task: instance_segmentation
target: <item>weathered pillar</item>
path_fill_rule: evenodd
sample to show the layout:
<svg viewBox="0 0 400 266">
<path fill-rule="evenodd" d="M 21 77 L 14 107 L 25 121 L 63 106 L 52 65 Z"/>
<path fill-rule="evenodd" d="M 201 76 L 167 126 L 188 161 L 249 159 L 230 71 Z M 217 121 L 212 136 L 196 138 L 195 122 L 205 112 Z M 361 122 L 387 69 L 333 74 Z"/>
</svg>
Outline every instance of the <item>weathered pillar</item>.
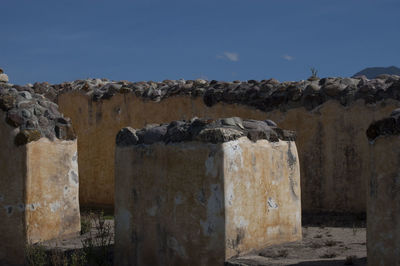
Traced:
<svg viewBox="0 0 400 266">
<path fill-rule="evenodd" d="M 372 170 L 368 182 L 367 223 L 367 245 L 368 265 L 387 265 L 400 266 L 400 118 L 400 110 L 398 109 L 392 113 L 391 117 L 377 121 L 368 128 L 367 135 L 371 142 L 370 151 Z"/>
<path fill-rule="evenodd" d="M 57 112 L 57 105 L 47 100 L 43 96 L 32 93 L 19 87 L 19 92 L 10 84 L 2 83 L 0 88 L 0 137 L 0 234 L 2 238 L 0 245 L 0 265 L 20 265 L 24 263 L 24 251 L 27 244 L 43 241 L 80 232 L 80 222 L 78 190 L 77 144 L 70 123 Z"/>
<path fill-rule="evenodd" d="M 301 207 L 299 165 L 293 132 L 279 129 L 272 121 L 241 120 L 240 118 L 227 118 L 216 120 L 208 120 L 195 119 L 190 122 L 175 121 L 169 124 L 150 126 L 139 131 L 129 128 L 124 128 L 117 134 L 116 161 L 116 218 L 115 259 L 116 265 L 223 265 L 224 261 L 230 257 L 269 245 L 301 239 Z"/>
</svg>

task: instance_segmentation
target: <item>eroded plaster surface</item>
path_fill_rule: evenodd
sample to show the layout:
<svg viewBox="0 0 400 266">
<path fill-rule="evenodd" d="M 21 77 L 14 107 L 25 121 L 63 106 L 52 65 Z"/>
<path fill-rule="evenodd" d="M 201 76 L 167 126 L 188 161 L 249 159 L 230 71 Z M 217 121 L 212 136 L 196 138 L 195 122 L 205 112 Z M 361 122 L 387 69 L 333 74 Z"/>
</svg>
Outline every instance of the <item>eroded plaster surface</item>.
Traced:
<svg viewBox="0 0 400 266">
<path fill-rule="evenodd" d="M 35 205 L 38 207 L 26 211 L 26 221 L 28 242 L 37 242 L 80 232 L 79 193 L 78 166 L 77 161 L 77 141 L 51 141 L 45 138 L 43 138 L 38 141 L 27 144 L 27 155 L 28 173 L 26 181 L 26 192 L 25 205 Z"/>
<path fill-rule="evenodd" d="M 296 145 L 292 142 L 285 141 L 271 142 L 264 140 L 260 140 L 254 143 L 242 137 L 240 140 L 223 143 L 224 164 L 224 175 L 225 199 L 226 257 L 228 258 L 250 250 L 260 248 L 266 245 L 278 244 L 284 242 L 301 240 L 301 205 L 300 172 Z"/>
<path fill-rule="evenodd" d="M 382 136 L 377 138 L 374 143 L 370 143 L 371 173 L 368 180 L 367 227 L 367 243 L 368 265 L 391 265 L 400 266 L 400 164 L 400 137 L 398 136 Z"/>
</svg>

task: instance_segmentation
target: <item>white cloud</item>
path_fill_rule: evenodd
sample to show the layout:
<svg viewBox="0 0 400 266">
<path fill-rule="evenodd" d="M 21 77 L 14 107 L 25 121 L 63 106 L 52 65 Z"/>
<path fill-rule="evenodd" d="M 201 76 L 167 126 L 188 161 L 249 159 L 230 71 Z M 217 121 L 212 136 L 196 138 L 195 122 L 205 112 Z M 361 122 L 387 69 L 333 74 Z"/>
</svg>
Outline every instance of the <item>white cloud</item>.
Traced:
<svg viewBox="0 0 400 266">
<path fill-rule="evenodd" d="M 216 57 L 219 59 L 225 59 L 230 61 L 235 62 L 239 61 L 239 54 L 237 53 L 225 51 L 223 54 L 224 55 L 217 55 Z"/>
<path fill-rule="evenodd" d="M 282 58 L 288 61 L 291 61 L 295 59 L 294 57 L 286 54 L 282 56 Z"/>
</svg>

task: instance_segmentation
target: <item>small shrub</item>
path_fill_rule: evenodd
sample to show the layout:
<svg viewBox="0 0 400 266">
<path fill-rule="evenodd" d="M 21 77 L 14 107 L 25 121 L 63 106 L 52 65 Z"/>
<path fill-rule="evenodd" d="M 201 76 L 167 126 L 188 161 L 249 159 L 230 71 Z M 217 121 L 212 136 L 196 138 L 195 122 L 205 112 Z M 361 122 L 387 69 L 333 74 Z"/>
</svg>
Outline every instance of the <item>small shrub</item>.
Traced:
<svg viewBox="0 0 400 266">
<path fill-rule="evenodd" d="M 327 251 L 322 255 L 321 254 L 320 258 L 334 258 L 338 255 L 334 252 L 332 251 Z"/>
<path fill-rule="evenodd" d="M 50 255 L 50 265 L 55 266 L 68 266 L 68 259 L 65 255 L 63 251 L 59 249 L 55 249 L 51 251 L 49 257 Z"/>
<path fill-rule="evenodd" d="M 81 230 L 80 234 L 82 235 L 89 232 L 91 229 L 92 213 L 88 214 L 90 215 L 82 215 L 81 218 Z"/>
<path fill-rule="evenodd" d="M 311 70 L 311 77 L 313 78 L 317 78 L 318 76 L 318 70 L 315 68 L 313 67 L 309 70 Z"/>
<path fill-rule="evenodd" d="M 280 250 L 277 252 L 278 257 L 282 257 L 285 258 L 287 257 L 289 253 L 288 250 L 284 249 Z"/>
<path fill-rule="evenodd" d="M 113 238 L 111 225 L 105 222 L 106 220 L 103 211 L 100 212 L 95 214 L 90 215 L 91 223 L 95 224 L 96 234 L 89 230 L 89 237 L 82 241 L 83 246 L 83 250 L 85 254 L 88 265 L 113 265 L 110 258 L 111 246 Z"/>
<path fill-rule="evenodd" d="M 113 220 L 114 218 L 114 216 L 112 215 L 104 215 L 104 219 L 107 220 Z"/>
<path fill-rule="evenodd" d="M 70 256 L 70 266 L 80 266 L 87 265 L 87 260 L 85 252 L 84 252 L 81 250 L 77 250 L 73 252 L 72 252 Z"/>
<path fill-rule="evenodd" d="M 322 244 L 316 242 L 312 242 L 310 245 L 311 248 L 316 249 L 323 247 L 322 246 Z"/>
<path fill-rule="evenodd" d="M 288 250 L 284 249 L 276 251 L 274 250 L 266 250 L 260 253 L 259 252 L 259 256 L 267 257 L 272 258 L 287 257 L 289 253 Z"/>
<path fill-rule="evenodd" d="M 348 256 L 346 257 L 344 265 L 354 265 L 357 258 L 357 256 L 353 255 Z"/>
<path fill-rule="evenodd" d="M 45 266 L 47 263 L 47 256 L 45 248 L 42 245 L 38 244 L 28 244 L 25 249 L 25 257 L 26 265 L 33 266 Z"/>
<path fill-rule="evenodd" d="M 311 76 L 307 79 L 310 81 L 314 81 L 319 79 L 317 73 L 318 75 L 318 71 L 314 68 L 312 66 L 311 71 Z"/>
<path fill-rule="evenodd" d="M 338 243 L 336 241 L 332 240 L 327 240 L 325 243 L 326 246 L 331 247 L 336 245 Z"/>
</svg>

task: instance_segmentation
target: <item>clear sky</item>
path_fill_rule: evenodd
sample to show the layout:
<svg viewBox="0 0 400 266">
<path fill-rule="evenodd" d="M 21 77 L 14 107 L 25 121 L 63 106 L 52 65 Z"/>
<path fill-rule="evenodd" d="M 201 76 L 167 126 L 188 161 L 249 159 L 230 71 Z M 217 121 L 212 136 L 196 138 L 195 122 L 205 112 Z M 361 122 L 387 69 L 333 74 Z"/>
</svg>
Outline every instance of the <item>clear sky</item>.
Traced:
<svg viewBox="0 0 400 266">
<path fill-rule="evenodd" d="M 366 67 L 400 65 L 400 0 L 197 0 L 129 0 L 68 0 L 2 0 L 0 20 L 0 65 L 10 77 L 10 82 L 18 84 L 39 81 L 59 82 L 91 77 L 133 81 L 148 80 L 160 81 L 164 79 L 194 79 L 200 77 L 221 80 L 239 80 L 275 78 L 282 81 L 304 79 L 311 75 L 310 68 L 315 66 L 320 76 L 350 76 Z"/>
</svg>

